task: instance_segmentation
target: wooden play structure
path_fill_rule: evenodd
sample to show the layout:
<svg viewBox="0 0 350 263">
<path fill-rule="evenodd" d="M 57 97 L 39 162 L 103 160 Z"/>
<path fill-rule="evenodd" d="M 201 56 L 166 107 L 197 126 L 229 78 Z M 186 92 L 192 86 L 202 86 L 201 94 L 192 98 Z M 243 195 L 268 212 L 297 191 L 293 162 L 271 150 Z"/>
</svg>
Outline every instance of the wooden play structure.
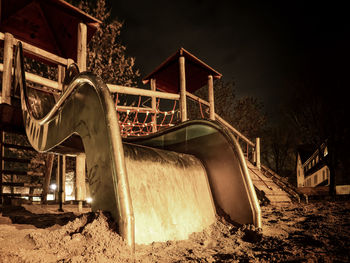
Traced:
<svg viewBox="0 0 350 263">
<path fill-rule="evenodd" d="M 135 244 L 186 238 L 193 232 L 200 231 L 215 221 L 215 214 L 220 211 L 228 215 L 236 223 L 261 225 L 260 209 L 253 185 L 270 193 L 272 202 L 291 202 L 290 196 L 298 196 L 290 187 L 285 186 L 278 194 L 273 188 L 280 179 L 260 163 L 260 140 L 251 141 L 215 113 L 214 92 L 214 79 L 220 79 L 222 75 L 189 52 L 181 48 L 151 73 L 143 79 L 144 84 L 149 84 L 150 90 L 104 83 L 101 79 L 86 71 L 86 60 L 87 44 L 101 22 L 62 0 L 1 0 L 0 41 L 3 46 L 3 58 L 0 68 L 2 75 L 2 84 L 0 101 L 1 163 L 0 197 L 2 204 L 5 197 L 39 197 L 43 200 L 48 191 L 50 181 L 53 156 L 57 156 L 58 175 L 56 181 L 60 183 L 57 192 L 61 209 L 64 202 L 65 162 L 66 155 L 76 157 L 75 188 L 75 197 L 80 211 L 85 197 L 85 181 L 87 176 L 93 200 L 92 209 L 109 211 L 118 223 L 120 234 L 131 246 Z M 5 157 L 10 147 L 17 149 L 52 153 L 40 165 L 45 167 L 43 173 L 34 175 L 28 171 L 17 173 L 6 168 L 8 163 L 31 163 L 30 159 Z M 55 79 L 46 78 L 24 70 L 23 56 L 45 63 L 58 72 Z M 205 120 L 188 120 L 187 99 L 197 102 Z M 77 73 L 72 82 L 64 84 L 64 77 L 70 65 L 75 62 L 82 73 Z M 5 141 L 12 133 L 25 134 L 29 142 L 19 145 Z M 131 106 L 118 104 L 121 94 L 135 97 L 136 104 Z M 197 97 L 192 93 L 205 85 L 208 89 L 208 100 Z M 42 179 L 22 181 L 18 178 L 31 176 Z M 166 101 L 170 108 L 161 110 L 161 100 Z M 30 190 L 24 194 L 23 188 Z M 110 97 L 115 94 L 115 101 Z M 16 192 L 20 186 L 22 191 Z"/>
<path fill-rule="evenodd" d="M 13 197 L 39 197 L 48 192 L 50 172 L 46 172 L 46 177 L 41 176 L 33 179 L 41 183 L 36 185 L 19 182 L 13 180 L 21 175 L 27 175 L 26 171 L 17 171 L 5 169 L 15 163 L 24 161 L 16 158 L 9 159 L 4 155 L 12 149 L 20 149 L 26 152 L 34 150 L 27 145 L 18 145 L 6 142 L 9 133 L 24 134 L 22 114 L 18 104 L 19 97 L 13 91 L 13 65 L 14 47 L 18 41 L 22 42 L 24 53 L 27 57 L 49 65 L 57 70 L 56 80 L 46 78 L 26 71 L 26 78 L 36 90 L 52 93 L 57 95 L 62 91 L 65 68 L 75 61 L 82 71 L 86 69 L 86 52 L 87 44 L 97 29 L 100 21 L 86 14 L 64 1 L 20 1 L 1 0 L 0 5 L 0 40 L 3 47 L 3 56 L 0 68 L 2 75 L 2 86 L 0 100 L 1 124 L 1 166 L 0 195 L 2 200 L 4 196 L 3 189 L 8 188 L 6 196 Z M 77 171 L 77 182 L 83 182 L 85 169 L 81 169 L 80 165 L 85 167 L 84 158 L 78 158 Z M 64 170 L 65 156 L 59 155 L 59 160 L 61 176 L 64 176 Z M 77 187 L 76 197 L 80 200 L 84 199 L 80 191 L 81 187 Z M 31 187 L 43 188 L 42 194 L 30 194 L 36 190 Z M 31 186 L 29 193 L 23 193 L 22 189 L 14 190 L 22 186 L 26 188 Z M 64 184 L 61 183 L 60 197 L 64 196 Z M 52 161 L 52 155 L 47 161 L 46 166 L 50 168 Z M 12 176 L 10 182 L 3 182 L 6 175 Z"/>
</svg>

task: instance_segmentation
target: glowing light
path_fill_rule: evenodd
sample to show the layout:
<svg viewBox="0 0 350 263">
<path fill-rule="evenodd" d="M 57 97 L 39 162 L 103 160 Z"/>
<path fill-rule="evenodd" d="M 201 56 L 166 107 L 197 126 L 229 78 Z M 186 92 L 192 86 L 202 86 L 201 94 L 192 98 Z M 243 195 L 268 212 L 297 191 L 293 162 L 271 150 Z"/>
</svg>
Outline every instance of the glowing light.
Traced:
<svg viewBox="0 0 350 263">
<path fill-rule="evenodd" d="M 92 203 L 93 199 L 91 197 L 87 197 L 86 200 L 87 203 Z"/>
<path fill-rule="evenodd" d="M 50 187 L 50 189 L 55 190 L 57 189 L 57 185 L 55 184 L 51 184 Z"/>
</svg>

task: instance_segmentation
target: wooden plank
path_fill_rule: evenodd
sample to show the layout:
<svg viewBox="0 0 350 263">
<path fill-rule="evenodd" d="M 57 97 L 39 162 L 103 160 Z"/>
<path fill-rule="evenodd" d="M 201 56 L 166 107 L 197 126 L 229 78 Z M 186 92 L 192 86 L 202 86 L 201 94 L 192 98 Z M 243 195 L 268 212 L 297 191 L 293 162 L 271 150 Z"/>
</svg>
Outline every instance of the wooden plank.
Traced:
<svg viewBox="0 0 350 263">
<path fill-rule="evenodd" d="M 2 91 L 0 101 L 0 103 L 5 103 L 11 105 L 11 92 L 12 76 L 11 72 L 12 68 L 13 56 L 13 38 L 12 34 L 8 33 L 5 33 L 4 38 L 4 44 L 3 65 L 2 86 Z"/>
<path fill-rule="evenodd" d="M 118 85 L 112 84 L 107 84 L 108 90 L 112 93 L 119 93 L 132 95 L 136 95 L 150 97 L 155 96 L 153 97 L 159 98 L 173 100 L 179 100 L 180 96 L 179 94 L 168 93 L 164 92 L 154 91 L 137 88 Z"/>
</svg>

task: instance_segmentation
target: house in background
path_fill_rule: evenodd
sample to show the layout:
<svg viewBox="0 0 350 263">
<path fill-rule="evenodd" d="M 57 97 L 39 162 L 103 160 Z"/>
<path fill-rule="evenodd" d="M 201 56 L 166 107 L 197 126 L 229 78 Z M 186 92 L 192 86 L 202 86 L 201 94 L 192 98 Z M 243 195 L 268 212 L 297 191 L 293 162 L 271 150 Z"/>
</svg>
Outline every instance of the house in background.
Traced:
<svg viewBox="0 0 350 263">
<path fill-rule="evenodd" d="M 298 147 L 297 158 L 297 163 L 296 167 L 297 173 L 297 187 L 310 187 L 325 186 L 329 186 L 329 177 L 330 173 L 327 164 L 328 149 L 326 143 L 324 143 L 317 149 L 312 149 L 312 146 L 308 145 L 303 145 Z"/>
<path fill-rule="evenodd" d="M 326 142 L 316 149 L 310 145 L 302 145 L 298 147 L 297 152 L 296 175 L 297 173 L 297 186 L 300 191 L 306 194 L 311 195 L 328 194 L 329 190 L 330 180 L 330 170 L 327 164 L 328 158 L 328 151 L 327 142 Z M 340 180 L 336 180 L 336 194 L 350 194 L 350 185 L 346 184 L 339 184 Z"/>
</svg>

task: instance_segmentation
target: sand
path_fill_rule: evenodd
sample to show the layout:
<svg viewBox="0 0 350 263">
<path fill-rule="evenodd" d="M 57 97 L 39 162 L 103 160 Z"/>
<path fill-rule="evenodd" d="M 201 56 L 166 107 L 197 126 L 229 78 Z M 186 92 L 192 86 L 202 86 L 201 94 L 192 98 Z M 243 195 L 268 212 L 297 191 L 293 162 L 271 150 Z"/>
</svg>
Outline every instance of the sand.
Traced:
<svg viewBox="0 0 350 263">
<path fill-rule="evenodd" d="M 20 207 L 2 207 L 0 215 L 0 262 L 175 262 L 350 262 L 350 201 L 324 202 L 319 201 L 309 204 L 291 204 L 286 207 L 262 206 L 262 217 L 263 229 L 256 229 L 251 225 L 235 226 L 218 217 L 216 222 L 202 232 L 192 234 L 188 240 L 163 242 L 146 245 L 136 245 L 134 255 L 115 231 L 116 227 L 109 215 L 101 212 L 91 213 L 86 208 L 83 214 L 76 213 L 76 206 L 64 206 L 65 212 L 57 212 L 57 206 L 27 205 Z"/>
</svg>

